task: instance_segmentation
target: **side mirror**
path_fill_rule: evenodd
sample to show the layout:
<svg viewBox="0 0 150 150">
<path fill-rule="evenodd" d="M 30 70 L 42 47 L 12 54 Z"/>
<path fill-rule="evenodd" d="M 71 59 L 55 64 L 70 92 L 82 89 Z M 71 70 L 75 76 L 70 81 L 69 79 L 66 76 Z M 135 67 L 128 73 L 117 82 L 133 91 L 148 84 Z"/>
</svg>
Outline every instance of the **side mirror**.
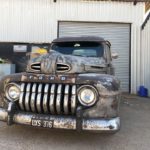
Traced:
<svg viewBox="0 0 150 150">
<path fill-rule="evenodd" d="M 118 53 L 114 52 L 113 52 L 111 56 L 113 60 L 114 59 L 117 59 L 119 57 Z"/>
</svg>

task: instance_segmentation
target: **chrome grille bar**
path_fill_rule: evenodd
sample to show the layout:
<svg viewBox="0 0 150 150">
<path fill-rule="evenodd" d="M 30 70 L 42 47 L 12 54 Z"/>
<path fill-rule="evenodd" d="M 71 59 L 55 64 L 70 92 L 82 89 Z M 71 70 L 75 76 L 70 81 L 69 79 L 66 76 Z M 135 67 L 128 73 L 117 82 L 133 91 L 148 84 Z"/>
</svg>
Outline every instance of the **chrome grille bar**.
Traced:
<svg viewBox="0 0 150 150">
<path fill-rule="evenodd" d="M 49 113 L 48 112 L 48 99 L 49 93 L 48 95 L 49 89 L 49 84 L 46 84 L 44 90 L 43 104 L 43 109 L 45 114 Z"/>
<path fill-rule="evenodd" d="M 41 105 L 42 95 L 42 84 L 39 84 L 38 89 L 37 97 L 36 102 L 36 106 L 38 113 L 41 113 L 42 111 Z"/>
<path fill-rule="evenodd" d="M 57 114 L 61 114 L 61 105 L 62 91 L 62 85 L 60 83 L 58 86 L 57 93 L 56 104 L 56 108 Z"/>
<path fill-rule="evenodd" d="M 35 105 L 36 95 L 36 91 L 37 85 L 38 84 L 34 83 L 32 88 L 32 92 L 30 102 L 30 104 L 32 112 L 35 112 L 36 110 Z"/>
<path fill-rule="evenodd" d="M 26 109 L 24 107 L 24 96 L 25 92 L 24 91 L 25 87 L 25 83 L 22 83 L 21 86 L 21 91 L 19 101 L 19 105 L 22 110 Z"/>
<path fill-rule="evenodd" d="M 21 92 L 19 100 L 19 106 L 22 111 L 33 112 L 35 112 L 43 114 L 47 114 L 60 115 L 60 114 L 67 115 L 71 114 L 74 115 L 76 111 L 77 106 L 76 97 L 76 85 L 62 84 L 54 84 L 34 83 L 22 83 L 21 86 Z"/>
<path fill-rule="evenodd" d="M 50 101 L 49 106 L 51 114 L 55 114 L 55 108 L 54 103 L 55 105 L 54 101 L 55 103 L 55 91 L 56 85 L 54 84 L 52 84 L 51 88 L 50 97 Z"/>
<path fill-rule="evenodd" d="M 30 102 L 30 98 L 31 92 L 30 93 L 31 89 L 31 83 L 28 83 L 26 88 L 25 101 L 25 109 L 26 111 L 30 111 L 30 104 L 29 106 Z"/>
<path fill-rule="evenodd" d="M 72 91 L 71 95 L 72 93 L 71 100 L 71 113 L 74 114 L 76 110 L 76 86 L 74 84 L 72 87 Z"/>
<path fill-rule="evenodd" d="M 63 105 L 64 109 L 64 113 L 67 114 L 68 114 L 69 108 L 68 104 L 69 102 L 69 85 L 65 85 L 65 90 L 64 94 L 65 92 L 64 99 L 64 107 Z"/>
</svg>

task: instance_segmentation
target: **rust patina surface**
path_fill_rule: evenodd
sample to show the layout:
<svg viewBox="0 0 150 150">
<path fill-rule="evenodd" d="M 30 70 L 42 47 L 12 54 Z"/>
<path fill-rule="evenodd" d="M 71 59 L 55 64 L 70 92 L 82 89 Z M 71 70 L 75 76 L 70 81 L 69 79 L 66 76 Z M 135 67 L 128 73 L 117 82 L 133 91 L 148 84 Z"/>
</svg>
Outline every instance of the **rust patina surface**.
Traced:
<svg viewBox="0 0 150 150">
<path fill-rule="evenodd" d="M 0 120 L 6 121 L 9 125 L 15 123 L 19 124 L 62 129 L 68 129 L 82 131 L 95 131 L 100 132 L 107 131 L 114 132 L 118 131 L 120 127 L 119 109 L 120 93 L 120 82 L 114 75 L 114 70 L 111 58 L 110 43 L 99 37 L 77 37 L 73 38 L 60 38 L 53 41 L 52 46 L 49 53 L 33 59 L 29 60 L 26 72 L 5 76 L 0 82 Z M 89 57 L 83 56 L 76 56 L 72 54 L 64 54 L 54 49 L 53 46 L 59 43 L 65 45 L 65 43 L 73 43 L 78 46 L 74 49 L 78 49 L 83 42 L 88 43 L 100 44 L 104 51 L 102 56 Z M 19 97 L 15 100 L 8 98 L 8 88 L 11 84 L 15 84 L 19 89 Z M 87 101 L 93 98 L 93 102 L 85 104 L 81 97 L 82 90 L 89 91 L 84 93 Z M 89 94 L 92 90 L 94 96 Z M 83 48 L 78 51 L 83 52 Z"/>
</svg>

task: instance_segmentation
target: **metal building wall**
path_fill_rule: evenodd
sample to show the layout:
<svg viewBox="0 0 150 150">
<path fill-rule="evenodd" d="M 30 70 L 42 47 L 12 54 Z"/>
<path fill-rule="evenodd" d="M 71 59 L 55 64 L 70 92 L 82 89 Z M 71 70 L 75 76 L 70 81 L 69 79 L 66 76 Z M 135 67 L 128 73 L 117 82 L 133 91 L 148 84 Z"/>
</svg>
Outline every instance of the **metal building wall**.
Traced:
<svg viewBox="0 0 150 150">
<path fill-rule="evenodd" d="M 30 42 L 48 42 L 57 36 L 57 20 L 74 21 L 109 22 L 119 22 L 132 23 L 135 30 L 138 25 L 142 23 L 143 19 L 144 7 L 144 3 L 138 3 L 137 5 L 133 5 L 133 3 L 117 2 L 104 2 L 94 1 L 74 0 L 59 0 L 55 3 L 51 0 L 0 0 L 0 21 L 1 19 L 0 28 L 0 41 L 7 41 Z"/>
<path fill-rule="evenodd" d="M 141 75 L 142 73 L 141 80 L 141 85 L 144 85 L 147 89 L 148 87 L 149 93 L 149 97 L 150 95 L 150 13 L 148 17 L 149 18 L 147 18 L 145 23 L 143 24 L 142 29 L 142 39 L 141 54 L 142 58 L 141 63 Z"/>
<path fill-rule="evenodd" d="M 133 3 L 125 2 L 96 1 L 76 0 L 59 0 L 55 3 L 51 0 L 0 0 L 0 21 L 1 19 L 0 28 L 0 41 L 35 42 L 50 42 L 57 37 L 57 25 L 58 21 L 79 21 L 100 22 L 104 22 L 131 23 L 131 59 L 131 92 L 135 93 L 140 83 L 140 67 L 139 69 L 140 61 L 140 27 L 143 20 L 144 10 L 145 12 L 145 7 L 144 3 L 137 3 L 137 5 L 133 5 Z"/>
</svg>

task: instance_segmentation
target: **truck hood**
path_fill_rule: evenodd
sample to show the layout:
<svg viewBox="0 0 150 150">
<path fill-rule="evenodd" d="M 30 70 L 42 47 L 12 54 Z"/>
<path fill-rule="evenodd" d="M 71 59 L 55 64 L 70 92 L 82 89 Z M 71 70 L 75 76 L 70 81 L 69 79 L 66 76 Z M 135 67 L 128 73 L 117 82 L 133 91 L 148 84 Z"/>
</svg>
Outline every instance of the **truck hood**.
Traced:
<svg viewBox="0 0 150 150">
<path fill-rule="evenodd" d="M 93 57 L 85 57 L 69 55 L 64 55 L 55 51 L 53 51 L 51 50 L 48 54 L 39 56 L 39 57 L 32 59 L 28 62 L 27 68 L 27 72 L 34 72 L 46 74 L 66 73 L 75 73 L 98 72 L 106 72 L 106 67 L 107 67 L 105 59 L 103 57 L 99 58 Z"/>
</svg>

